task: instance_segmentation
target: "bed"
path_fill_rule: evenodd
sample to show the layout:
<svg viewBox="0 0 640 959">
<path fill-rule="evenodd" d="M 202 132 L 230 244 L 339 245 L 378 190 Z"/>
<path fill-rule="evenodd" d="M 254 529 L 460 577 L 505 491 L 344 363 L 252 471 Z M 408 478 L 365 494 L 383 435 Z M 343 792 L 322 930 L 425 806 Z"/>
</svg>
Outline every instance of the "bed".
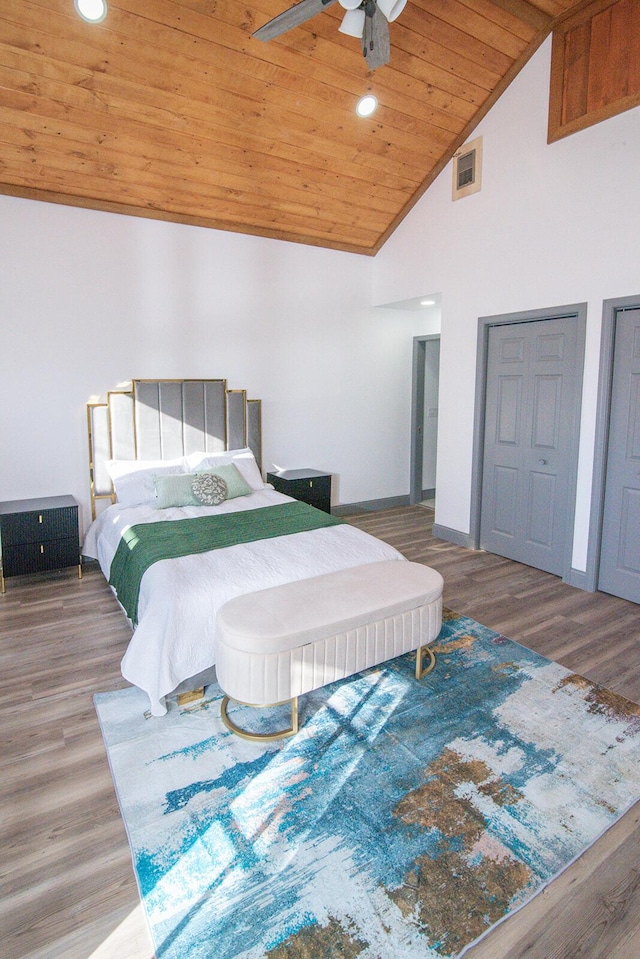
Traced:
<svg viewBox="0 0 640 959">
<path fill-rule="evenodd" d="M 83 555 L 97 560 L 132 626 L 132 637 L 122 661 L 122 676 L 149 695 L 151 715 L 164 716 L 167 696 L 211 681 L 215 667 L 218 611 L 229 599 L 257 590 L 372 562 L 405 559 L 396 549 L 354 527 L 275 491 L 262 477 L 261 401 L 248 399 L 244 390 L 229 390 L 225 380 L 134 380 L 128 388 L 110 392 L 105 400 L 87 405 L 89 440 L 92 522 L 84 541 Z"/>
</svg>

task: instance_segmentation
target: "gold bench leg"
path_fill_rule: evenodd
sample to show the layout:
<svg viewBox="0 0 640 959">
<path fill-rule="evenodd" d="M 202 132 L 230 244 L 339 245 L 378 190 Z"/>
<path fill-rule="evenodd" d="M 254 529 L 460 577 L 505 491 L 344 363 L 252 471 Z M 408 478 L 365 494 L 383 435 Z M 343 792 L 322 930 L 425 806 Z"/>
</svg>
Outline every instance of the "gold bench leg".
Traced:
<svg viewBox="0 0 640 959">
<path fill-rule="evenodd" d="M 242 738 L 252 741 L 271 741 L 292 736 L 296 734 L 299 728 L 298 705 L 298 696 L 290 700 L 277 703 L 260 705 L 244 703 L 238 700 L 234 700 L 242 705 L 251 706 L 255 708 L 267 708 L 282 705 L 290 701 L 291 709 L 291 724 L 290 728 L 267 734 L 255 733 L 243 729 L 233 722 L 228 715 L 227 708 L 231 698 L 225 695 L 221 703 L 221 717 L 224 724 L 230 731 Z"/>
<path fill-rule="evenodd" d="M 429 646 L 420 646 L 416 652 L 416 665 L 415 676 L 418 681 L 434 669 L 436 662 L 435 655 Z M 427 666 L 423 668 L 423 653 L 427 653 L 429 657 L 429 661 Z"/>
</svg>

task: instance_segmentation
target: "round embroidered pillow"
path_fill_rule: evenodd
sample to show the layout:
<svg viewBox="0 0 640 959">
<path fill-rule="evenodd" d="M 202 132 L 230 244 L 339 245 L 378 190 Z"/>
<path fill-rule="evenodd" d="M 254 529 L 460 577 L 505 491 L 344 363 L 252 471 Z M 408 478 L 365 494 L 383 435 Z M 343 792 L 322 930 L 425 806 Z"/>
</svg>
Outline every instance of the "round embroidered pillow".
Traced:
<svg viewBox="0 0 640 959">
<path fill-rule="evenodd" d="M 223 502 L 227 497 L 227 485 L 221 477 L 213 473 L 203 473 L 195 476 L 192 485 L 192 491 L 196 500 L 204 505 L 217 505 Z"/>
</svg>

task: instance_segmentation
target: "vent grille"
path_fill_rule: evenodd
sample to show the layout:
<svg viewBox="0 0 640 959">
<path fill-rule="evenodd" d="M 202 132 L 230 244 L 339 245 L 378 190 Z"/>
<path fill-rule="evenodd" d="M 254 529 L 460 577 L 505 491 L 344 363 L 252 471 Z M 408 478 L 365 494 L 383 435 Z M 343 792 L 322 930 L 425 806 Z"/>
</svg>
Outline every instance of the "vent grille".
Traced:
<svg viewBox="0 0 640 959">
<path fill-rule="evenodd" d="M 480 190 L 481 182 L 482 138 L 477 138 L 464 146 L 454 154 L 453 163 L 453 199 L 455 200 Z"/>
<path fill-rule="evenodd" d="M 457 186 L 459 190 L 475 181 L 475 151 L 471 151 L 458 158 L 457 165 Z"/>
</svg>

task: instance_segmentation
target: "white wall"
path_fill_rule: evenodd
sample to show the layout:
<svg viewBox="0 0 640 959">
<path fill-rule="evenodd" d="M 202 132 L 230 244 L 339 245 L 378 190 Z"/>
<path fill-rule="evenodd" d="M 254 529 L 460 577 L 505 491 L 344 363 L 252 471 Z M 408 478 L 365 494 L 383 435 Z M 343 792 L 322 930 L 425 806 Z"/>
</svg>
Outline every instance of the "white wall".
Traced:
<svg viewBox="0 0 640 959">
<path fill-rule="evenodd" d="M 0 501 L 70 493 L 83 504 L 86 524 L 89 495 L 85 403 L 133 377 L 226 377 L 231 388 L 244 388 L 263 401 L 264 467 L 317 467 L 335 473 L 336 504 L 408 493 L 412 337 L 424 332 L 420 314 L 374 309 L 371 305 L 372 258 L 186 226 L 0 196 Z"/>
<path fill-rule="evenodd" d="M 374 274 L 374 302 L 382 303 L 418 295 L 425 290 L 442 292 L 439 428 L 436 522 L 459 532 L 469 533 L 477 327 L 477 317 L 588 302 L 588 321 L 573 562 L 575 570 L 586 569 L 600 330 L 603 299 L 640 293 L 640 177 L 637 170 L 640 153 L 640 107 L 548 146 L 547 123 L 550 47 L 547 40 L 473 134 L 483 136 L 483 175 L 481 192 L 452 202 L 450 164 L 377 255 Z"/>
</svg>

